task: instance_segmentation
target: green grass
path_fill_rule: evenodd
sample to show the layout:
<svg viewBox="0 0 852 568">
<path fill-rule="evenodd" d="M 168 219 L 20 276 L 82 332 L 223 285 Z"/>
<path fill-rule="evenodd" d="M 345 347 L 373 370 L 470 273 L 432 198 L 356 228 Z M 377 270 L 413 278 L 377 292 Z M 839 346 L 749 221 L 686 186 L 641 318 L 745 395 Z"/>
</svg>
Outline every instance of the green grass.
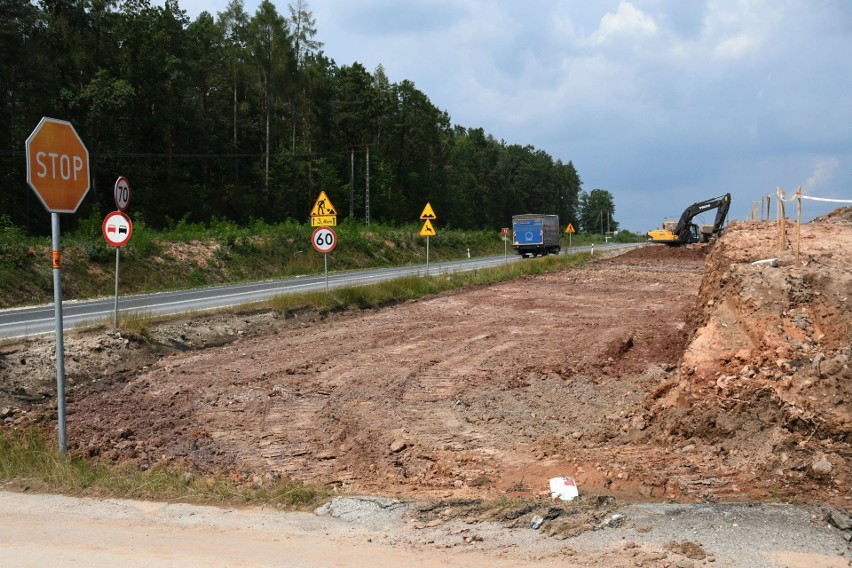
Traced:
<svg viewBox="0 0 852 568">
<path fill-rule="evenodd" d="M 237 476 L 209 475 L 176 464 L 156 465 L 146 470 L 140 470 L 132 467 L 103 464 L 94 460 L 59 451 L 57 442 L 39 430 L 0 429 L 0 477 L 7 489 L 30 490 L 82 496 L 131 498 L 218 505 L 241 505 L 266 504 L 289 510 L 301 510 L 317 506 L 329 496 L 329 492 L 283 479 L 266 481 L 259 485 Z"/>
<path fill-rule="evenodd" d="M 524 276 L 542 274 L 559 270 L 586 262 L 591 257 L 587 252 L 568 255 L 552 256 L 494 267 L 463 272 L 455 272 L 424 277 L 410 276 L 364 286 L 337 288 L 329 290 L 279 296 L 265 303 L 276 309 L 289 310 L 308 307 L 323 311 L 340 311 L 353 308 L 360 309 L 368 309 L 377 308 L 469 286 L 481 285 L 508 280 Z"/>
</svg>

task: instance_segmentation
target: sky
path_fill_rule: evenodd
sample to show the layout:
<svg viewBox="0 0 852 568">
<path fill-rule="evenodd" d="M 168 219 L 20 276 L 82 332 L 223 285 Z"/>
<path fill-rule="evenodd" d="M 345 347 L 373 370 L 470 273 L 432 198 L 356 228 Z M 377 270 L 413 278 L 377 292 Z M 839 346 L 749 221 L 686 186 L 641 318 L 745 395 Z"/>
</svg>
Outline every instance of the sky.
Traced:
<svg viewBox="0 0 852 568">
<path fill-rule="evenodd" d="M 749 218 L 755 203 L 772 194 L 771 215 L 775 219 L 777 187 L 792 195 L 800 185 L 804 195 L 852 201 L 852 1 L 834 0 L 302 0 L 314 15 L 323 53 L 341 67 L 358 61 L 371 73 L 381 64 L 391 82 L 411 81 L 458 126 L 478 128 L 507 143 L 532 146 L 576 168 L 587 192 L 600 187 L 614 195 L 615 218 L 623 229 L 644 232 L 659 227 L 664 219 L 677 219 L 688 205 L 731 192 L 730 220 Z M 178 0 L 192 20 L 204 9 L 215 16 L 227 6 L 227 0 Z M 803 201 L 802 220 L 806 221 L 847 204 Z M 289 15 L 288 0 L 272 0 L 281 15 Z M 715 211 L 695 218 L 698 223 L 713 223 Z M 246 11 L 253 15 L 258 0 L 245 0 Z M 795 204 L 789 204 L 788 217 L 795 218 Z"/>
</svg>

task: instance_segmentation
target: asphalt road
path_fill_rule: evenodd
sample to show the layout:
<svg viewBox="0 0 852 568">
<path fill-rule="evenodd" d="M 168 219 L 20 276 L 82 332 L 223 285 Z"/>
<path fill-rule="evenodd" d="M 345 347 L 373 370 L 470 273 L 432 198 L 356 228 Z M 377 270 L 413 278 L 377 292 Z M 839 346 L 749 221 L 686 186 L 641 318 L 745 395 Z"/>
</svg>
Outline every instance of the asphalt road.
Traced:
<svg viewBox="0 0 852 568">
<path fill-rule="evenodd" d="M 216 309 L 266 300 L 280 295 L 350 286 L 367 285 L 406 276 L 423 276 L 443 273 L 474 270 L 522 260 L 516 254 L 495 256 L 434 263 L 365 270 L 329 273 L 327 281 L 325 275 L 315 275 L 276 280 L 139 295 L 118 296 L 118 312 L 123 315 L 134 314 L 150 316 Z M 55 310 L 52 302 L 48 305 L 0 310 L 0 339 L 7 339 L 55 333 Z M 67 331 L 79 325 L 112 321 L 115 313 L 115 297 L 81 301 L 64 301 L 62 305 L 63 330 Z M 599 245 L 595 248 L 602 251 L 636 246 L 636 244 L 619 244 Z M 572 247 L 571 253 L 588 251 L 591 247 Z"/>
</svg>

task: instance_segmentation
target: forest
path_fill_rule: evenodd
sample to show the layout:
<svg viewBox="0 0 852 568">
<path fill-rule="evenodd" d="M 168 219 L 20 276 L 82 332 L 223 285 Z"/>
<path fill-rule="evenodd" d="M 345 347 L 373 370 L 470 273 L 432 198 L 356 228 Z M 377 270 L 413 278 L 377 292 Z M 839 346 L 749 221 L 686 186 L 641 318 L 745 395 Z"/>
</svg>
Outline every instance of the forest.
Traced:
<svg viewBox="0 0 852 568">
<path fill-rule="evenodd" d="M 0 203 L 0 222 L 40 234 L 49 230 L 48 214 L 26 182 L 25 141 L 43 116 L 71 121 L 90 153 L 91 189 L 75 215 L 63 215 L 63 224 L 113 211 L 113 185 L 118 176 L 128 177 L 133 191 L 128 215 L 154 229 L 169 228 L 180 222 L 206 223 L 222 219 L 242 224 L 291 220 L 304 223 L 318 193 L 324 190 L 336 207 L 341 221 L 394 224 L 415 222 L 427 201 L 436 210 L 442 228 L 498 229 L 517 213 L 556 213 L 582 231 L 596 232 L 616 229 L 612 196 L 605 190 L 584 191 L 574 163 L 556 160 L 543 150 L 496 139 L 481 128 L 459 126 L 410 81 L 391 82 L 380 65 L 371 72 L 358 62 L 340 65 L 325 55 L 317 38 L 317 23 L 305 0 L 293 1 L 283 14 L 268 0 L 249 15 L 242 0 L 232 0 L 224 11 L 214 15 L 204 12 L 192 21 L 174 0 L 157 7 L 143 0 L 0 0 Z"/>
</svg>

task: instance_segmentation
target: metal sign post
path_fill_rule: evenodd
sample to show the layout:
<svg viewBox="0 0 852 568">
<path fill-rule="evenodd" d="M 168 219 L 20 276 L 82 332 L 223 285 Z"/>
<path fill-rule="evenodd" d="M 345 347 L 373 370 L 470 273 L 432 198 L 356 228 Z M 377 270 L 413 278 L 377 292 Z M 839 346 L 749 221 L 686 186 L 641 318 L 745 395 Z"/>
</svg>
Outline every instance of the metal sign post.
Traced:
<svg viewBox="0 0 852 568">
<path fill-rule="evenodd" d="M 114 308 L 114 328 L 118 328 L 118 306 L 119 284 L 119 261 L 120 247 L 115 247 L 115 285 Z"/>
<path fill-rule="evenodd" d="M 312 234 L 312 245 L 314 249 L 323 254 L 324 260 L 325 286 L 327 293 L 329 289 L 328 270 L 328 254 L 335 248 L 337 241 L 336 233 L 329 227 L 318 227 Z"/>
<path fill-rule="evenodd" d="M 56 372 L 59 448 L 61 453 L 66 453 L 67 447 L 65 398 L 64 338 L 62 309 L 61 266 L 61 257 L 59 223 L 59 214 L 54 212 L 51 216 L 53 263 L 53 274 L 55 318 L 56 356 Z"/>
<path fill-rule="evenodd" d="M 569 223 L 564 232 L 568 234 L 569 234 L 569 252 L 572 247 L 572 238 L 573 234 L 575 231 L 573 224 Z"/>
<path fill-rule="evenodd" d="M 114 187 L 114 197 L 116 206 L 120 212 L 124 212 L 127 208 L 129 204 L 130 194 L 130 186 L 127 178 L 120 176 L 116 181 Z M 114 328 L 118 328 L 118 306 L 119 284 L 119 268 L 120 246 L 116 246 L 115 277 L 114 323 Z M 109 237 L 105 234 L 105 238 L 112 244 Z"/>
<path fill-rule="evenodd" d="M 132 235 L 132 223 L 129 217 L 121 211 L 115 211 L 106 215 L 102 225 L 102 232 L 106 242 L 116 248 L 115 281 L 114 314 L 114 327 L 118 328 L 118 305 L 119 283 L 119 251 L 120 247 L 127 243 Z"/>
<path fill-rule="evenodd" d="M 436 232 L 431 222 L 431 221 L 436 219 L 436 215 L 430 203 L 427 202 L 419 218 L 425 222 L 420 232 L 420 236 L 426 236 L 426 275 L 430 274 L 429 273 L 429 237 L 436 234 Z"/>
<path fill-rule="evenodd" d="M 508 244 L 507 245 L 508 240 L 509 228 L 502 228 L 501 232 L 502 234 L 502 238 L 504 242 L 504 257 L 505 265 L 508 266 L 508 252 L 507 254 Z"/>
<path fill-rule="evenodd" d="M 55 312 L 57 406 L 59 449 L 63 455 L 67 450 L 65 402 L 64 338 L 62 312 L 62 281 L 59 213 L 74 213 L 90 188 L 89 157 L 88 151 L 70 122 L 44 116 L 25 142 L 27 165 L 27 182 L 51 216 L 52 260 Z"/>
</svg>

